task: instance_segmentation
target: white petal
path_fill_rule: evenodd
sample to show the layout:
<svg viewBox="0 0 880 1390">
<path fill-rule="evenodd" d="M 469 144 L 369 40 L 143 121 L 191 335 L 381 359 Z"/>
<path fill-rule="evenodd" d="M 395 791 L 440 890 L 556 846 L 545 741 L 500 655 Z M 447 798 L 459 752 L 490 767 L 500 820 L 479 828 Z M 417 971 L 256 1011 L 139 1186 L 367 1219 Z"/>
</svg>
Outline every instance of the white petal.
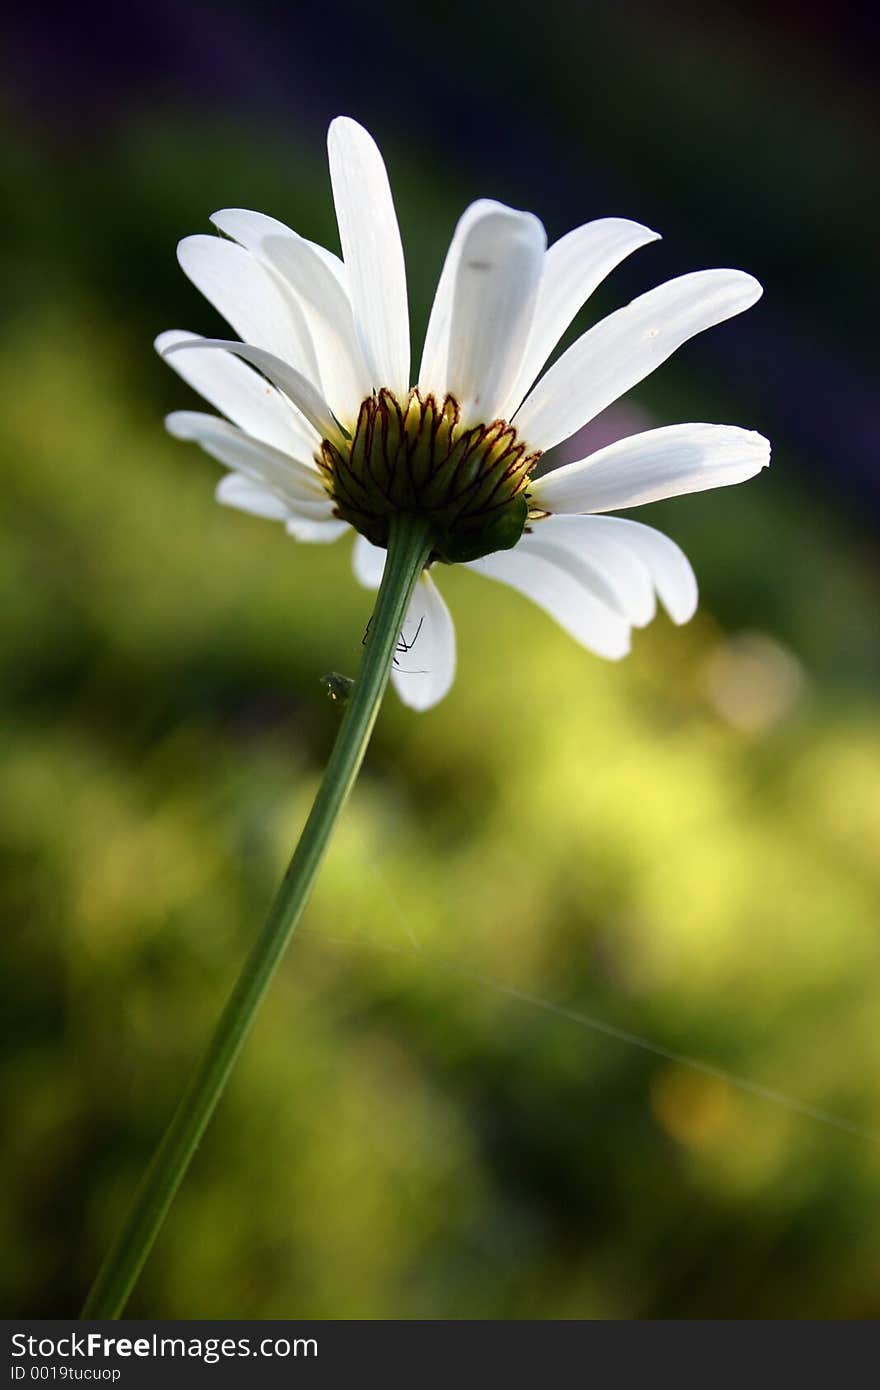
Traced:
<svg viewBox="0 0 880 1390">
<path fill-rule="evenodd" d="M 371 544 L 363 535 L 357 534 L 352 557 L 354 574 L 357 582 L 367 589 L 378 589 L 381 582 L 388 550 Z"/>
<path fill-rule="evenodd" d="M 271 237 L 262 244 L 268 259 L 296 288 L 305 303 L 318 358 L 324 392 L 337 418 L 353 430 L 361 403 L 372 391 L 372 382 L 359 345 L 350 303 L 347 295 L 333 273 L 305 242 L 287 238 Z"/>
<path fill-rule="evenodd" d="M 287 395 L 315 430 L 320 439 L 336 433 L 336 425 L 329 407 L 315 386 L 297 370 L 270 352 L 247 344 L 231 341 L 199 338 L 195 340 L 177 342 L 164 351 L 165 356 L 196 349 L 224 350 L 252 363 L 277 387 Z"/>
<path fill-rule="evenodd" d="M 578 522 L 590 528 L 586 533 L 589 542 L 594 541 L 598 531 L 618 539 L 638 557 L 649 572 L 653 584 L 665 608 L 674 622 L 680 624 L 688 622 L 696 610 L 698 599 L 697 582 L 689 561 L 678 545 L 662 532 L 643 524 L 624 518 L 605 516 L 550 518 L 546 524 Z"/>
<path fill-rule="evenodd" d="M 387 387 L 401 398 L 409 390 L 410 341 L 405 265 L 399 229 L 386 169 L 380 151 L 367 131 L 351 118 L 338 116 L 331 124 L 327 135 L 331 180 L 352 308 L 362 351 L 375 388 Z"/>
<path fill-rule="evenodd" d="M 247 433 L 281 450 L 303 458 L 310 458 L 314 448 L 314 435 L 286 398 L 273 388 L 264 377 L 230 353 L 214 350 L 194 351 L 176 353 L 167 359 L 170 366 L 211 404 Z M 160 356 L 177 343 L 196 340 L 199 336 L 182 330 L 169 330 L 156 337 L 155 346 Z"/>
<path fill-rule="evenodd" d="M 528 597 L 555 619 L 564 630 L 583 646 L 607 659 L 620 659 L 630 650 L 630 628 L 626 621 L 598 600 L 581 579 L 543 556 L 531 554 L 520 545 L 511 550 L 496 552 L 467 564 L 468 569 L 506 584 Z"/>
<path fill-rule="evenodd" d="M 215 498 L 220 503 L 264 519 L 287 521 L 291 507 L 274 493 L 246 476 L 232 472 L 222 478 L 215 490 Z"/>
<path fill-rule="evenodd" d="M 665 498 L 738 483 L 758 474 L 770 461 L 770 443 L 759 433 L 732 426 L 704 424 L 684 424 L 647 431 L 613 443 L 582 460 L 555 469 L 529 487 L 537 506 L 553 513 L 599 512 L 624 509 Z"/>
<path fill-rule="evenodd" d="M 240 474 L 230 473 L 220 481 L 215 491 L 216 501 L 261 518 L 284 521 L 287 532 L 297 540 L 310 543 L 331 543 L 349 529 L 348 523 L 335 519 L 324 520 L 296 514 L 289 503 L 263 486 Z"/>
<path fill-rule="evenodd" d="M 178 246 L 178 259 L 186 274 L 243 340 L 274 354 L 311 379 L 317 381 L 317 362 L 302 306 L 266 270 L 251 253 L 233 242 L 217 236 L 195 235 L 184 239 Z"/>
<path fill-rule="evenodd" d="M 332 516 L 332 502 L 323 487 L 318 473 L 279 451 L 250 437 L 226 421 L 208 414 L 180 411 L 166 417 L 166 427 L 174 437 L 198 443 L 205 451 L 229 468 L 242 474 L 258 485 L 265 487 L 290 503 L 292 510 L 320 519 Z"/>
<path fill-rule="evenodd" d="M 226 209 L 214 214 L 212 219 L 219 228 L 248 248 L 272 272 L 278 275 L 290 293 L 296 295 L 304 310 L 315 351 L 322 390 L 336 417 L 349 426 L 354 424 L 361 401 L 371 392 L 372 384 L 357 338 L 351 307 L 341 276 L 341 263 L 328 252 L 301 237 L 278 221 L 262 214 L 238 209 Z"/>
<path fill-rule="evenodd" d="M 472 226 L 489 211 L 511 211 L 502 204 L 492 200 L 481 199 L 468 206 L 458 221 L 446 255 L 434 298 L 425 339 L 418 380 L 419 388 L 426 393 L 433 393 L 441 399 L 446 394 L 449 336 L 456 282 L 462 247 Z"/>
<path fill-rule="evenodd" d="M 547 238 L 541 223 L 532 214 L 492 207 L 474 219 L 463 238 L 455 275 L 448 349 L 447 388 L 461 404 L 466 419 L 491 421 L 497 418 L 517 378 L 533 317 Z"/>
<path fill-rule="evenodd" d="M 605 218 L 596 220 L 574 229 L 551 246 L 545 256 L 534 319 L 520 371 L 502 412 L 507 419 L 514 413 L 560 339 L 578 312 L 602 281 L 633 251 L 659 238 L 659 234 L 640 224 L 622 218 Z"/>
<path fill-rule="evenodd" d="M 429 573 L 424 571 L 418 581 L 401 632 L 401 645 L 408 644 L 408 650 L 398 650 L 390 677 L 403 704 L 422 712 L 438 703 L 448 692 L 454 680 L 456 661 L 455 633 L 450 613 Z"/>
<path fill-rule="evenodd" d="M 413 709 L 424 710 L 439 702 L 449 690 L 454 679 L 456 658 L 454 626 L 447 607 L 428 572 L 424 570 L 417 584 L 401 632 L 401 638 L 391 673 L 392 680 L 402 701 Z M 366 588 L 376 590 L 381 582 L 388 551 L 374 545 L 358 534 L 353 551 L 353 566 L 356 579 Z"/>
<path fill-rule="evenodd" d="M 335 518 L 328 520 L 318 520 L 297 515 L 291 515 L 286 522 L 287 533 L 299 541 L 305 543 L 333 543 L 351 529 L 348 523 Z"/>
<path fill-rule="evenodd" d="M 536 524 L 533 533 L 523 536 L 517 548 L 548 559 L 571 573 L 601 602 L 633 626 L 643 627 L 652 620 L 656 612 L 655 594 L 650 572 L 640 557 L 617 536 L 601 527 L 605 518 L 567 516 L 551 517 Z"/>
<path fill-rule="evenodd" d="M 340 257 L 320 244 L 304 238 L 279 220 L 264 214 L 244 209 L 221 209 L 211 216 L 212 223 L 227 236 L 254 253 L 258 250 L 259 242 L 268 235 L 286 235 L 301 241 L 313 251 L 332 272 L 344 289 L 346 284 L 344 265 Z"/>
<path fill-rule="evenodd" d="M 572 345 L 546 372 L 515 415 L 517 428 L 532 447 L 549 448 L 572 434 L 654 370 L 690 337 L 749 308 L 763 293 L 758 281 L 741 271 L 719 269 L 688 274 L 655 288 L 599 322 Z"/>
</svg>

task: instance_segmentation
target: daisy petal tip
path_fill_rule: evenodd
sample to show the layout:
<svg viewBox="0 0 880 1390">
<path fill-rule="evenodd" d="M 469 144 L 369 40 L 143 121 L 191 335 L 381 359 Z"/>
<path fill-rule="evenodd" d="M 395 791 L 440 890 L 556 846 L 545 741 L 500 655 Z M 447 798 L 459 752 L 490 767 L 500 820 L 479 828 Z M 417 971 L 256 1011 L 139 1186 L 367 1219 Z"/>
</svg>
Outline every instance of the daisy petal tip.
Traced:
<svg viewBox="0 0 880 1390">
<path fill-rule="evenodd" d="M 640 244 L 644 246 L 663 239 L 662 234 L 654 229 L 644 224 L 634 223 L 632 227 L 640 232 Z"/>
<path fill-rule="evenodd" d="M 400 700 L 406 707 L 418 713 L 424 713 L 438 705 L 448 693 L 448 689 L 438 693 L 431 692 L 427 693 L 421 692 L 417 693 L 409 691 L 402 683 L 398 682 L 396 688 Z"/>
<path fill-rule="evenodd" d="M 153 346 L 155 350 L 160 357 L 164 357 L 168 348 L 177 342 L 182 340 L 181 335 L 183 330 L 164 330 L 157 335 L 153 341 Z"/>
<path fill-rule="evenodd" d="M 168 433 L 179 440 L 190 440 L 193 436 L 189 412 L 177 411 L 171 413 L 164 418 L 164 426 Z"/>
<path fill-rule="evenodd" d="M 697 582 L 690 565 L 686 561 L 687 567 L 687 573 L 690 583 L 684 584 L 680 592 L 664 592 L 662 602 L 671 621 L 677 626 L 684 626 L 692 620 L 696 613 L 699 601 L 699 592 Z"/>
<path fill-rule="evenodd" d="M 351 530 L 348 524 L 335 518 L 314 519 L 294 514 L 288 516 L 285 525 L 287 536 L 302 544 L 331 544 Z"/>
<path fill-rule="evenodd" d="M 748 272 L 738 270 L 729 272 L 736 276 L 742 288 L 744 298 L 747 300 L 747 308 L 760 300 L 764 292 L 764 288 L 761 282 L 753 275 Z"/>
<path fill-rule="evenodd" d="M 187 274 L 194 258 L 199 254 L 200 245 L 206 240 L 214 240 L 205 235 L 196 233 L 185 236 L 177 243 L 176 254 L 178 262 Z"/>
<path fill-rule="evenodd" d="M 215 227 L 222 238 L 229 238 L 233 240 L 237 240 L 234 233 L 234 225 L 236 220 L 245 210 L 234 208 L 221 208 L 210 214 L 209 221 Z"/>
<path fill-rule="evenodd" d="M 631 655 L 632 649 L 632 636 L 631 629 L 627 627 L 625 635 L 621 635 L 618 644 L 609 643 L 596 653 L 603 659 L 615 663 L 621 662 Z"/>
<path fill-rule="evenodd" d="M 753 468 L 751 476 L 755 476 L 770 466 L 772 455 L 772 446 L 769 440 L 758 431 L 739 428 L 743 443 L 750 451 Z M 725 427 L 729 429 L 737 429 L 737 427 Z"/>
<path fill-rule="evenodd" d="M 206 340 L 196 337 L 179 338 L 173 329 L 169 333 L 174 335 L 172 340 L 168 334 L 159 336 L 167 339 L 161 349 L 157 338 L 156 347 L 162 357 L 166 358 L 181 350 L 190 349 L 202 346 L 207 346 Z"/>
<path fill-rule="evenodd" d="M 594 223 L 585 225 L 606 229 L 609 233 L 613 230 L 628 238 L 630 246 L 632 250 L 662 239 L 662 234 L 649 226 L 628 217 L 611 217 L 597 219 Z"/>
<path fill-rule="evenodd" d="M 548 239 L 544 223 L 536 214 L 526 210 L 517 211 L 517 215 L 520 220 L 524 231 L 528 237 L 541 245 L 542 249 L 546 250 Z"/>
<path fill-rule="evenodd" d="M 242 207 L 224 207 L 213 212 L 208 219 L 217 230 L 221 242 L 231 241 L 247 250 L 253 250 L 248 236 L 249 224 L 264 221 L 263 215 Z"/>
<path fill-rule="evenodd" d="M 353 143 L 358 142 L 365 143 L 377 149 L 376 142 L 367 128 L 353 117 L 342 114 L 333 118 L 328 125 L 327 140 L 328 150 L 331 150 L 341 142 Z"/>
<path fill-rule="evenodd" d="M 328 134 L 331 132 L 341 133 L 349 130 L 369 134 L 363 124 L 354 117 L 345 113 L 341 113 L 332 118 L 328 126 Z"/>
<path fill-rule="evenodd" d="M 220 502 L 221 507 L 232 507 L 236 510 L 241 510 L 241 497 L 242 481 L 245 489 L 249 489 L 249 482 L 242 480 L 242 474 L 226 473 L 214 489 L 214 502 Z M 251 490 L 256 492 L 256 487 Z"/>
</svg>

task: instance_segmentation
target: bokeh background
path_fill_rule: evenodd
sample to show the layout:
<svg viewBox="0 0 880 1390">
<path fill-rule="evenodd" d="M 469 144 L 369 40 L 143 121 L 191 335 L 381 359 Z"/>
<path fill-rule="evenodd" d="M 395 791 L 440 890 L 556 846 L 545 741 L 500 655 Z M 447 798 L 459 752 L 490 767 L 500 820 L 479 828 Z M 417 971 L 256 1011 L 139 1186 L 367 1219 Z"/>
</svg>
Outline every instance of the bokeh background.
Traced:
<svg viewBox="0 0 880 1390">
<path fill-rule="evenodd" d="M 370 603 L 350 580 L 348 547 L 297 547 L 280 528 L 216 507 L 212 461 L 163 435 L 162 413 L 196 403 L 149 346 L 161 328 L 221 326 L 175 265 L 174 244 L 224 205 L 254 206 L 336 246 L 323 143 L 327 119 L 344 110 L 370 125 L 388 158 L 407 249 L 414 330 L 421 334 L 445 245 L 462 205 L 483 194 L 538 211 L 553 237 L 596 215 L 626 215 L 658 228 L 666 239 L 629 260 L 590 302 L 577 327 L 670 275 L 713 264 L 747 267 L 767 286 L 759 308 L 693 342 L 591 429 L 592 442 L 653 422 L 720 419 L 761 429 L 775 442 L 774 468 L 750 484 L 643 510 L 688 549 L 702 585 L 702 609 L 683 631 L 659 618 L 620 667 L 591 658 L 514 593 L 453 572 L 442 586 L 458 621 L 461 674 L 443 706 L 418 718 L 388 697 L 365 772 L 301 930 L 130 1307 L 137 1317 L 574 1318 L 863 1318 L 880 1315 L 880 744 L 876 437 L 876 144 L 872 7 L 574 3 L 285 3 L 93 4 L 15 9 L 5 21 L 0 171 L 4 193 L 0 562 L 4 1137 L 0 1205 L 4 1313 L 50 1316 L 75 1312 L 265 909 L 312 796 L 339 718 L 317 679 L 326 669 L 353 670 Z"/>
</svg>

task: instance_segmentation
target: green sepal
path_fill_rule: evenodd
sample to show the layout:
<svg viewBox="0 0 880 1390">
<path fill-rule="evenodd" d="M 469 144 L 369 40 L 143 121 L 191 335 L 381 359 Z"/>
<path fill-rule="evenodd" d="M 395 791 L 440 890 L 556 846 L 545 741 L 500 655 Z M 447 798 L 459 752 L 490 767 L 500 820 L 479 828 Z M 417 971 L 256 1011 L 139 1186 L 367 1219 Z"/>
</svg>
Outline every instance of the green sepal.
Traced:
<svg viewBox="0 0 880 1390">
<path fill-rule="evenodd" d="M 493 552 L 513 548 L 522 536 L 528 516 L 528 504 L 524 494 L 520 494 L 497 512 L 478 529 L 454 532 L 435 539 L 434 548 L 440 558 L 449 563 L 460 563 L 475 560 Z"/>
</svg>

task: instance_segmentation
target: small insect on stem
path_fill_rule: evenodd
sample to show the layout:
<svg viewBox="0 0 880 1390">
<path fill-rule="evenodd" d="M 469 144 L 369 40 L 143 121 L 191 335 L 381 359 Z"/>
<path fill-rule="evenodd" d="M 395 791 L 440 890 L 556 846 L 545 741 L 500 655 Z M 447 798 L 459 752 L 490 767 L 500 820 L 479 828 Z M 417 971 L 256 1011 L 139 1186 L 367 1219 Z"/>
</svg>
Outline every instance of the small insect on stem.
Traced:
<svg viewBox="0 0 880 1390">
<path fill-rule="evenodd" d="M 354 680 L 338 672 L 329 672 L 320 678 L 320 682 L 324 688 L 327 695 L 331 702 L 344 706 L 348 703 L 354 684 Z"/>
<path fill-rule="evenodd" d="M 406 674 L 428 674 L 424 670 L 409 671 L 399 666 L 398 655 L 407 653 L 413 649 L 421 632 L 424 620 L 424 614 L 419 620 L 416 630 L 411 640 L 407 641 L 402 630 L 399 636 L 392 659 L 394 667 Z M 366 643 L 372 623 L 372 617 L 368 622 L 362 640 L 362 646 Z"/>
</svg>

